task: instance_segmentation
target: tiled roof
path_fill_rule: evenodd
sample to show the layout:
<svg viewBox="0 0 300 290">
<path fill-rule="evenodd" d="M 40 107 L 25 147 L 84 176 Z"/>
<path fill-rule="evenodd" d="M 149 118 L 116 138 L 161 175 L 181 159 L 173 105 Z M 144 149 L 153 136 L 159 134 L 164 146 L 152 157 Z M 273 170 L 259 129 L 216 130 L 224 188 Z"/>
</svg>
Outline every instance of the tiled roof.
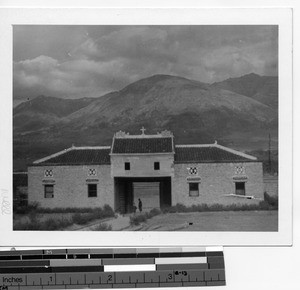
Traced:
<svg viewBox="0 0 300 290">
<path fill-rule="evenodd" d="M 112 154 L 132 154 L 137 153 L 135 154 L 150 153 L 173 153 L 173 143 L 172 145 L 173 139 L 170 137 L 148 138 L 115 138 L 114 140 Z"/>
<path fill-rule="evenodd" d="M 232 149 L 216 144 L 198 145 L 176 145 L 175 148 L 174 163 L 199 163 L 242 162 L 256 161 L 257 159 L 254 157 Z M 47 165 L 68 165 L 111 164 L 110 159 L 111 147 L 72 147 L 41 159 L 35 161 L 32 165 L 40 166 Z M 173 153 L 173 137 L 168 137 L 150 138 L 144 137 L 142 138 L 114 138 L 112 154 L 140 154 Z"/>
<path fill-rule="evenodd" d="M 233 153 L 219 147 L 213 145 L 209 146 L 175 146 L 175 155 L 174 159 L 175 163 L 193 163 L 200 162 L 204 163 L 215 162 L 215 163 L 220 162 L 243 162 L 252 161 L 256 159 L 250 159 L 239 154 Z"/>
<path fill-rule="evenodd" d="M 100 149 L 94 149 L 90 148 L 86 149 L 82 149 L 78 148 L 68 150 L 64 153 L 48 158 L 40 162 L 34 162 L 38 165 L 69 165 L 98 164 L 110 164 L 110 148 Z"/>
</svg>

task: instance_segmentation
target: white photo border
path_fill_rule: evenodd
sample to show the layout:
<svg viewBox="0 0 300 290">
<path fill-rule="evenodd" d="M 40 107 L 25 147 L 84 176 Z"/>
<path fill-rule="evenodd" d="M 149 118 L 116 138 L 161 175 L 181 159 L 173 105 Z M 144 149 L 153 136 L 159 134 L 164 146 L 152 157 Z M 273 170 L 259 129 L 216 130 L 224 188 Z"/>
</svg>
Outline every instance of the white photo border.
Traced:
<svg viewBox="0 0 300 290">
<path fill-rule="evenodd" d="M 1 134 L 0 150 L 1 154 L 0 177 L 0 246 L 84 246 L 88 247 L 99 246 L 195 246 L 203 245 L 208 246 L 220 245 L 229 246 L 261 246 L 292 245 L 292 143 L 293 113 L 292 98 L 293 89 L 292 58 L 292 8 L 232 8 L 166 9 L 135 9 L 57 8 L 59 9 L 19 8 L 11 9 L 3 7 L 0 11 L 0 80 L 0 88 L 2 105 L 0 106 Z M 33 231 L 12 231 L 12 174 L 13 170 L 12 161 L 12 110 L 13 106 L 12 93 L 12 55 L 13 51 L 12 30 L 13 25 L 123 25 L 278 25 L 279 29 L 279 168 L 279 225 L 278 232 L 116 232 L 73 232 L 59 231 L 55 232 Z"/>
</svg>

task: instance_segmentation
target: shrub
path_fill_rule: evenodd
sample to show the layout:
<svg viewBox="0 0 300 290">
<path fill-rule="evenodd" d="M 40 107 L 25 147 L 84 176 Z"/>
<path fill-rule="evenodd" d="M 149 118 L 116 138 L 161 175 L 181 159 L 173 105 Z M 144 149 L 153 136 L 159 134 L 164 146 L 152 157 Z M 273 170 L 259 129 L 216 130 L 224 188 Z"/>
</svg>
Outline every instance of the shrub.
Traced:
<svg viewBox="0 0 300 290">
<path fill-rule="evenodd" d="M 41 224 L 39 222 L 35 221 L 29 221 L 22 223 L 20 222 L 14 223 L 14 227 L 13 225 L 14 230 L 40 230 L 41 228 Z"/>
<path fill-rule="evenodd" d="M 93 208 L 84 208 L 86 207 L 78 208 L 67 207 L 65 208 L 38 208 L 37 211 L 39 213 L 93 213 L 96 215 L 107 217 L 114 216 L 114 212 L 112 208 L 108 205 L 106 203 L 103 208 L 99 207 Z M 98 213 L 102 212 L 101 213 L 101 214 Z"/>
<path fill-rule="evenodd" d="M 68 207 L 64 208 L 38 208 L 38 213 L 91 213 L 96 209 L 94 208 L 87 208 L 81 207 L 83 208 L 77 208 Z"/>
<path fill-rule="evenodd" d="M 48 219 L 42 224 L 44 225 L 43 229 L 46 230 L 56 230 L 58 227 L 58 223 L 55 219 L 51 218 L 49 219 Z"/>
<path fill-rule="evenodd" d="M 145 214 L 141 214 L 130 216 L 130 224 L 133 225 L 138 225 L 143 222 L 146 222 L 147 218 L 147 213 L 143 213 Z"/>
<path fill-rule="evenodd" d="M 94 219 L 94 214 L 88 214 L 90 213 L 86 214 L 76 213 L 72 216 L 72 219 L 73 223 L 80 225 L 83 225 L 89 222 Z"/>
<path fill-rule="evenodd" d="M 130 224 L 133 225 L 138 225 L 143 222 L 146 222 L 147 219 L 151 219 L 153 217 L 158 215 L 162 213 L 162 211 L 160 209 L 154 208 L 149 211 L 151 212 L 147 212 L 131 216 L 130 217 Z"/>
<path fill-rule="evenodd" d="M 261 201 L 259 204 L 259 209 L 262 210 L 270 210 L 271 208 L 269 203 L 264 200 L 265 201 Z"/>
<path fill-rule="evenodd" d="M 111 217 L 115 216 L 115 214 L 113 210 L 110 206 L 106 204 L 105 206 L 104 204 L 103 210 L 104 216 L 107 217 Z"/>
<path fill-rule="evenodd" d="M 278 196 L 271 196 L 266 192 L 264 192 L 264 201 L 268 203 L 268 204 L 276 209 L 278 209 Z"/>
<path fill-rule="evenodd" d="M 177 204 L 174 206 L 167 207 L 163 209 L 163 213 L 174 213 L 187 212 L 191 211 L 190 208 L 189 208 L 182 204 Z"/>
<path fill-rule="evenodd" d="M 93 227 L 93 231 L 110 231 L 112 230 L 112 226 L 105 223 L 100 223 L 99 225 L 94 228 Z"/>
<path fill-rule="evenodd" d="M 158 215 L 162 213 L 160 209 L 154 208 L 152 209 L 151 209 L 149 213 L 146 214 L 148 214 L 148 218 L 151 218 Z"/>
<path fill-rule="evenodd" d="M 262 201 L 258 204 L 232 204 L 228 205 L 216 204 L 207 205 L 207 204 L 192 205 L 191 207 L 187 207 L 181 204 L 177 204 L 173 206 L 166 208 L 163 209 L 163 213 L 170 213 L 191 212 L 202 212 L 229 211 L 239 211 L 260 210 L 269 210 L 278 208 L 278 200 L 277 203 L 277 208 L 276 205 L 276 199 L 275 201 L 273 197 L 271 197 L 271 201 L 267 202 L 268 201 Z"/>
<path fill-rule="evenodd" d="M 39 207 L 39 203 L 35 202 L 31 203 L 27 205 L 22 206 L 14 207 L 14 212 L 18 214 L 27 214 L 34 211 L 34 212 L 38 212 Z"/>
</svg>

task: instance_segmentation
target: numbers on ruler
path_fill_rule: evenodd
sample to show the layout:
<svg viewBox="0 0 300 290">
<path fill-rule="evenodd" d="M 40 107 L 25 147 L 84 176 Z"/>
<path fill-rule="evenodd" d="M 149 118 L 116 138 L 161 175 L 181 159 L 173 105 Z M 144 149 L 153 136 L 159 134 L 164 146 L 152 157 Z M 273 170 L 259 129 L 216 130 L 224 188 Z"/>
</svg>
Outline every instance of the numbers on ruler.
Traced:
<svg viewBox="0 0 300 290">
<path fill-rule="evenodd" d="M 112 275 L 108 275 L 108 277 L 107 282 L 113 281 L 112 280 Z"/>
<path fill-rule="evenodd" d="M 174 274 L 176 275 L 180 275 L 187 276 L 187 271 L 175 271 Z"/>
<path fill-rule="evenodd" d="M 171 272 L 170 274 L 168 274 L 167 278 L 168 276 L 168 280 L 172 280 L 173 278 L 173 276 Z"/>
</svg>

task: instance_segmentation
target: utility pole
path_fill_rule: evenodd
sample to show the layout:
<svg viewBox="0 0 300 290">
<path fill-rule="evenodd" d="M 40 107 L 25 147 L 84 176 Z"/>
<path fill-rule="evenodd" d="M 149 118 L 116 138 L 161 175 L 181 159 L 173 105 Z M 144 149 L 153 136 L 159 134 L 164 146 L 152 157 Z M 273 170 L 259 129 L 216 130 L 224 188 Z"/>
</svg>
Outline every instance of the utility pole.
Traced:
<svg viewBox="0 0 300 290">
<path fill-rule="evenodd" d="M 269 132 L 269 142 L 268 157 L 268 164 L 269 172 L 271 173 L 272 166 L 271 163 L 271 135 Z"/>
</svg>

